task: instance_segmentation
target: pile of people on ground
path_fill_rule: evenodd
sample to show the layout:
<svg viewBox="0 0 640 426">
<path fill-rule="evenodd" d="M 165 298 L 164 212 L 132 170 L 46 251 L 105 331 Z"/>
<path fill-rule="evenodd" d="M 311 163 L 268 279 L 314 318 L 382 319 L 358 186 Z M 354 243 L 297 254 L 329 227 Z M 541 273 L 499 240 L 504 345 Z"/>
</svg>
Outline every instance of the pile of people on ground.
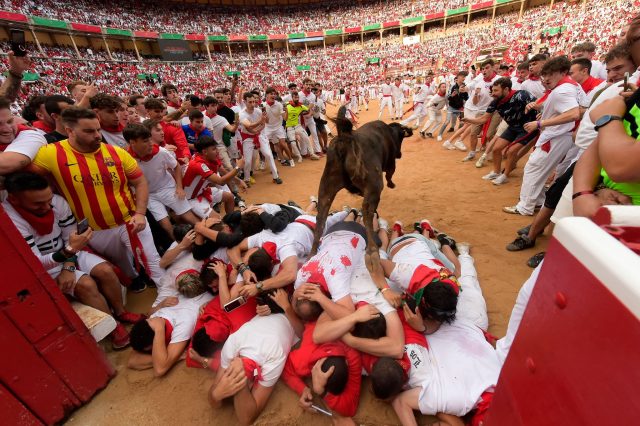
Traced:
<svg viewBox="0 0 640 426">
<path fill-rule="evenodd" d="M 159 97 L 135 95 L 125 99 L 104 93 L 85 81 L 68 81 L 67 92 L 30 100 L 21 117 L 10 111 L 31 60 L 9 53 L 7 78 L 0 88 L 0 173 L 3 177 L 2 208 L 63 293 L 117 319 L 111 338 L 114 348 L 133 347 L 127 366 L 163 375 L 186 355 L 187 366 L 215 370 L 215 381 L 207 395 L 214 408 L 230 397 L 240 423 L 251 423 L 259 416 L 279 378 L 300 395 L 300 406 L 348 423 L 357 412 L 363 369 L 370 378 L 375 397 L 390 402 L 403 424 L 415 424 L 414 410 L 438 416 L 442 423 L 455 425 L 464 420 L 479 425 L 488 410 L 498 376 L 541 266 L 541 255 L 534 260 L 537 267 L 521 291 L 505 337 L 492 347 L 485 304 L 468 243 L 458 243 L 426 219 L 417 219 L 409 234 L 400 223 L 377 217 L 374 223 L 385 283 L 374 283 L 365 263 L 366 236 L 359 211 L 346 206 L 329 217 L 318 250 L 312 253 L 317 199 L 312 196 L 305 210 L 294 203 L 245 205 L 241 191 L 259 188 L 252 176 L 268 163 L 274 184 L 283 184 L 276 167 L 301 167 L 302 159 L 319 160 L 329 147 L 324 86 L 307 78 L 281 95 L 274 87 L 247 88 L 237 100 L 237 79 L 228 87 L 218 87 L 205 96 L 181 95 L 178 86 L 164 82 Z M 592 58 L 597 48 L 589 41 L 571 46 L 570 57 L 540 53 L 512 67 L 488 59 L 469 71 L 458 71 L 453 81 L 428 75 L 409 86 L 399 78 L 386 78 L 375 90 L 391 119 L 403 119 L 404 125 L 419 127 L 425 140 L 452 129 L 442 147 L 468 152 L 463 161 L 471 163 L 484 145 L 478 168 L 492 155 L 494 170 L 483 178 L 498 185 L 505 184 L 520 158 L 533 149 L 526 162 L 518 205 L 503 207 L 504 213 L 531 216 L 540 208 L 531 225 L 520 231 L 507 250 L 531 248 L 550 221 L 570 215 L 592 217 L 603 204 L 640 204 L 638 162 L 640 15 L 634 17 L 600 62 Z M 137 293 L 155 285 L 158 296 L 146 316 L 125 311 L 121 289 L 124 284 Z M 354 120 L 367 91 L 349 84 L 343 98 Z M 404 108 L 411 91 L 414 104 Z"/>
</svg>

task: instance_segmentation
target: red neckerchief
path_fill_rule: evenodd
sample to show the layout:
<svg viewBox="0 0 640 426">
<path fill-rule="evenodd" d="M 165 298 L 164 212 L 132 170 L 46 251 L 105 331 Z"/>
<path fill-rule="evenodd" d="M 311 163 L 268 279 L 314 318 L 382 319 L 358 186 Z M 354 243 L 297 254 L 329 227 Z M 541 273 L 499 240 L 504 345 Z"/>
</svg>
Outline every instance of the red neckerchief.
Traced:
<svg viewBox="0 0 640 426">
<path fill-rule="evenodd" d="M 0 152 L 4 152 L 11 143 L 7 144 L 0 144 Z"/>
<path fill-rule="evenodd" d="M 19 215 L 25 220 L 34 228 L 38 235 L 44 236 L 49 234 L 52 232 L 55 219 L 53 209 L 51 209 L 43 216 L 39 216 L 32 213 L 26 210 L 20 206 L 12 202 L 11 198 L 7 198 L 9 202 Z"/>
<path fill-rule="evenodd" d="M 172 101 L 168 101 L 167 104 L 167 105 L 177 109 L 180 109 L 181 107 L 181 105 Z"/>
<path fill-rule="evenodd" d="M 400 83 L 395 83 L 396 87 L 399 87 L 400 85 Z"/>
<path fill-rule="evenodd" d="M 218 115 L 216 114 L 218 113 L 214 113 L 210 114 L 207 112 L 205 112 L 205 114 L 207 117 L 212 118 Z"/>
<path fill-rule="evenodd" d="M 493 78 L 497 75 L 494 73 L 488 80 L 487 78 L 483 76 L 484 83 L 485 82 L 492 82 Z"/>
<path fill-rule="evenodd" d="M 304 96 L 309 96 L 311 92 L 309 91 L 307 91 L 303 89 L 302 92 L 306 95 Z"/>
<path fill-rule="evenodd" d="M 444 92 L 440 92 L 439 90 L 438 94 L 439 96 L 444 97 L 446 93 L 446 89 Z"/>
<path fill-rule="evenodd" d="M 195 135 L 197 139 L 201 133 L 206 129 L 204 128 L 198 131 L 197 129 L 193 128 L 191 124 L 189 124 L 189 128 L 195 132 Z"/>
<path fill-rule="evenodd" d="M 521 84 L 526 80 L 523 80 L 519 78 L 518 77 L 517 81 L 520 85 Z"/>
<path fill-rule="evenodd" d="M 499 101 L 497 105 L 499 106 L 504 104 L 510 100 L 516 92 L 515 90 L 510 90 L 510 92 Z"/>
<path fill-rule="evenodd" d="M 49 133 L 55 130 L 55 127 L 51 127 L 41 120 L 37 120 L 33 122 L 32 121 L 32 126 L 37 129 L 44 131 L 45 133 Z"/>
<path fill-rule="evenodd" d="M 545 91 L 544 95 L 536 101 L 539 104 L 543 103 L 548 97 L 551 92 L 556 88 L 563 84 L 570 84 L 575 86 L 579 84 L 577 83 L 568 76 L 564 76 L 558 83 L 554 89 Z"/>
<path fill-rule="evenodd" d="M 125 126 L 121 123 L 119 123 L 118 126 L 114 127 L 109 127 L 101 125 L 101 129 L 107 132 L 112 133 L 122 133 L 122 130 L 123 132 Z"/>
<path fill-rule="evenodd" d="M 532 75 L 530 74 L 528 77 L 528 79 L 534 81 L 538 81 L 540 80 L 540 76 Z"/>
<path fill-rule="evenodd" d="M 266 100 L 267 105 L 272 106 L 275 104 L 275 101 L 272 101 Z"/>
<path fill-rule="evenodd" d="M 584 82 L 580 84 L 585 93 L 587 94 L 592 91 L 592 90 L 603 82 L 603 80 L 589 76 Z"/>
<path fill-rule="evenodd" d="M 130 147 L 129 146 L 128 151 L 134 159 L 138 159 L 145 162 L 149 161 L 158 153 L 160 148 L 158 144 L 153 144 L 152 146 L 152 150 L 151 154 L 148 155 L 143 157 L 138 156 L 136 152 Z"/>
</svg>

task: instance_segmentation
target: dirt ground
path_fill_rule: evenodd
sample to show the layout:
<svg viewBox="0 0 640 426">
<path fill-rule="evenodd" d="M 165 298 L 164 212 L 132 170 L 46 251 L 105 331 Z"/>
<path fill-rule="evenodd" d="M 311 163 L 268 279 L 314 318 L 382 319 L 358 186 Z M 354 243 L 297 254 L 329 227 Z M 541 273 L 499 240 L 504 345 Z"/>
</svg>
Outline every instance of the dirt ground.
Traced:
<svg viewBox="0 0 640 426">
<path fill-rule="evenodd" d="M 461 163 L 464 153 L 444 150 L 435 139 L 424 140 L 417 133 L 404 141 L 394 180 L 397 186 L 394 190 L 385 188 L 378 211 L 391 223 L 400 219 L 408 232 L 412 223 L 423 218 L 429 218 L 434 226 L 461 241 L 470 242 L 481 285 L 487 302 L 491 333 L 499 337 L 505 334 L 508 321 L 518 290 L 532 270 L 526 265 L 527 258 L 546 247 L 546 235 L 539 239 L 536 249 L 515 253 L 507 252 L 504 246 L 514 239 L 516 230 L 530 223 L 530 218 L 505 214 L 500 208 L 517 203 L 524 161 L 515 171 L 510 183 L 497 187 L 480 178 L 489 171 L 487 167 L 476 169 L 473 163 Z M 120 352 L 106 351 L 118 374 L 91 402 L 71 415 L 67 421 L 68 425 L 164 425 L 197 424 L 230 425 L 237 423 L 231 402 L 218 410 L 211 409 L 207 400 L 207 392 L 213 381 L 213 373 L 178 365 L 163 378 L 155 379 L 151 371 L 132 371 L 125 368 L 130 349 Z M 309 196 L 316 193 L 325 161 L 305 161 L 294 168 L 280 168 L 283 185 L 273 185 L 269 171 L 256 173 L 257 184 L 244 196 L 248 202 L 286 202 L 291 199 L 306 207 Z M 298 395 L 279 382 L 264 411 L 254 424 L 261 425 L 319 425 L 330 424 L 326 416 L 304 413 L 297 405 Z M 364 425 L 393 425 L 400 424 L 390 405 L 374 399 L 365 381 L 355 422 Z M 151 289 L 141 294 L 128 296 L 128 308 L 136 312 L 146 312 L 155 296 L 155 290 Z M 359 207 L 362 200 L 343 192 L 337 196 L 334 207 L 339 208 L 346 204 Z M 370 111 L 360 113 L 360 124 L 377 118 L 377 101 L 372 101 Z M 421 424 L 431 423 L 430 418 L 422 417 Z"/>
</svg>

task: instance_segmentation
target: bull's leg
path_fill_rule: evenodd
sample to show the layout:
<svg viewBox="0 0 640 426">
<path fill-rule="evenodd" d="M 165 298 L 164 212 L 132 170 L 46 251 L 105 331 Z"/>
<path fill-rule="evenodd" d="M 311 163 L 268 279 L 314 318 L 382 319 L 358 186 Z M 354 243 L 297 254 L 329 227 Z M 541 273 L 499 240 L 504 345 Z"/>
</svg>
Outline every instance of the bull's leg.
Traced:
<svg viewBox="0 0 640 426">
<path fill-rule="evenodd" d="M 311 256 L 316 255 L 318 248 L 320 239 L 323 234 L 326 223 L 326 221 L 330 207 L 337 193 L 343 188 L 343 184 L 340 171 L 336 174 L 328 173 L 326 168 L 319 186 L 317 210 L 316 223 L 316 227 L 314 233 L 314 239 L 310 255 Z"/>
<path fill-rule="evenodd" d="M 365 263 L 370 273 L 373 280 L 378 288 L 383 288 L 387 286 L 383 270 L 381 266 L 378 248 L 375 242 L 373 227 L 373 216 L 377 209 L 379 202 L 383 184 L 381 178 L 376 178 L 376 182 L 368 182 L 370 183 L 365 190 L 362 208 L 364 222 L 367 238 L 367 244 L 365 258 Z"/>
</svg>

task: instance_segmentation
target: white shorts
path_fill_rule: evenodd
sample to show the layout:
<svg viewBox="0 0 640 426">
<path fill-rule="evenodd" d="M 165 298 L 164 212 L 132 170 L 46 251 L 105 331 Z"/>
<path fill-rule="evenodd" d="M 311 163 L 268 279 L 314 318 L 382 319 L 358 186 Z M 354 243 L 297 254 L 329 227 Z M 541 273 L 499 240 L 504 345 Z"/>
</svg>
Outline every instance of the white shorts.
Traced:
<svg viewBox="0 0 640 426">
<path fill-rule="evenodd" d="M 262 133 L 266 138 L 269 142 L 273 143 L 274 141 L 275 140 L 286 139 L 285 129 L 281 125 L 276 127 L 271 128 L 266 126 Z"/>
<path fill-rule="evenodd" d="M 222 201 L 224 192 L 231 192 L 227 185 L 222 186 L 214 186 L 210 187 L 211 191 L 212 201 L 210 202 L 204 197 L 200 200 L 197 198 L 188 200 L 191 209 L 195 215 L 201 218 L 205 218 L 209 216 L 212 210 L 212 206 Z"/>
<path fill-rule="evenodd" d="M 89 274 L 94 267 L 107 261 L 100 257 L 85 251 L 81 251 L 77 253 L 77 261 L 76 263 L 77 267 L 75 273 L 75 281 L 73 287 L 65 293 L 71 296 L 74 296 L 75 286 L 81 277 Z M 63 265 L 61 262 L 59 265 L 47 271 L 51 277 L 55 280 L 62 270 Z"/>
<path fill-rule="evenodd" d="M 485 111 L 481 111 L 471 110 L 465 107 L 464 110 L 464 117 L 467 118 L 477 118 L 483 115 L 484 115 Z"/>
<path fill-rule="evenodd" d="M 191 207 L 186 199 L 179 199 L 175 193 L 175 187 L 168 187 L 156 192 L 149 194 L 148 209 L 157 222 L 169 216 L 168 214 L 167 208 L 171 209 L 178 215 L 182 215 L 189 211 Z"/>
</svg>

